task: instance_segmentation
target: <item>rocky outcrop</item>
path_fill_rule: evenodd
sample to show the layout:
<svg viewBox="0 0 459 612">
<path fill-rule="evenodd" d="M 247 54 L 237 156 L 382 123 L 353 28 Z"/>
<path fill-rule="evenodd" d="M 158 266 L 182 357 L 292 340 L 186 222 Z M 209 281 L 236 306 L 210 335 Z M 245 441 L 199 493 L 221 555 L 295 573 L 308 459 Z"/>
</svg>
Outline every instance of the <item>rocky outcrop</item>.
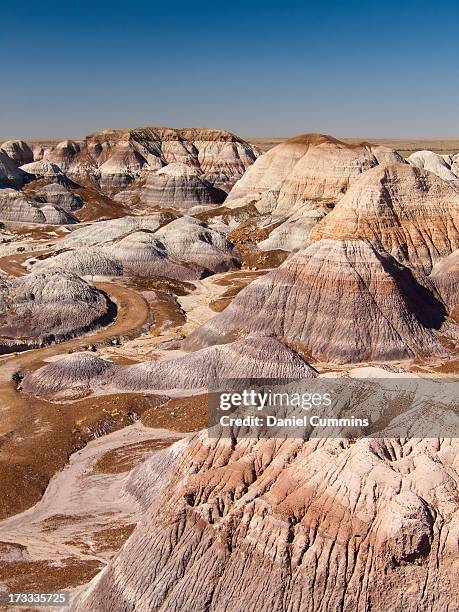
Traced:
<svg viewBox="0 0 459 612">
<path fill-rule="evenodd" d="M 459 445 L 456 439 L 409 438 L 269 439 L 260 437 L 223 439 L 203 432 L 152 457 L 132 475 L 125 494 L 134 495 L 147 510 L 123 549 L 75 600 L 71 612 L 145 610 L 244 611 L 312 612 L 382 610 L 404 610 L 408 612 L 442 612 L 459 598 L 457 579 L 457 543 L 459 524 Z M 391 417 L 388 407 L 381 420 Z"/>
<path fill-rule="evenodd" d="M 69 182 L 60 167 L 47 160 L 40 160 L 21 166 L 21 170 L 31 175 L 36 179 L 42 179 L 48 182 L 56 182 L 65 185 Z"/>
<path fill-rule="evenodd" d="M 0 351 L 4 353 L 34 346 L 41 346 L 50 342 L 62 340 L 87 331 L 98 325 L 108 323 L 113 316 L 115 307 L 104 294 L 80 278 L 63 270 L 40 273 L 35 273 L 13 279 L 0 279 Z"/>
<path fill-rule="evenodd" d="M 272 236 L 258 246 L 263 250 L 277 249 L 290 250 L 304 246 L 315 223 L 328 213 L 347 190 L 352 182 L 363 173 L 381 163 L 396 162 L 403 163 L 403 159 L 394 151 L 385 147 L 368 143 L 348 144 L 328 136 L 317 134 L 305 134 L 288 140 L 274 147 L 258 159 L 231 191 L 224 205 L 231 209 L 254 207 L 262 217 L 262 223 L 266 223 L 266 218 L 277 227 Z"/>
<path fill-rule="evenodd" d="M 2 143 L 0 149 L 5 152 L 8 156 L 18 167 L 23 165 L 34 161 L 32 149 L 26 142 L 18 140 L 10 140 Z"/>
<path fill-rule="evenodd" d="M 56 398 L 76 393 L 80 395 L 83 390 L 87 393 L 95 390 L 109 392 L 116 390 L 146 391 L 169 390 L 193 390 L 207 388 L 220 380 L 251 377 L 270 378 L 313 378 L 317 373 L 298 355 L 273 338 L 265 338 L 257 337 L 219 346 L 211 347 L 180 357 L 147 362 L 129 366 L 116 366 L 100 358 L 83 353 L 73 355 L 44 366 L 23 379 L 22 388 L 24 392 L 36 395 Z"/>
<path fill-rule="evenodd" d="M 459 189 L 459 174 L 455 171 L 456 167 L 453 164 L 453 157 L 441 155 L 428 150 L 424 150 L 415 152 L 407 158 L 407 161 L 414 166 L 425 170 L 435 174 L 444 180 L 451 182 L 452 185 Z"/>
<path fill-rule="evenodd" d="M 291 256 L 276 270 L 254 281 L 240 293 L 225 310 L 188 337 L 184 347 L 193 348 L 227 341 L 252 333 L 275 336 L 311 361 L 338 363 L 401 359 L 424 354 L 443 354 L 445 350 L 439 341 L 436 332 L 442 325 L 446 316 L 445 305 L 433 293 L 417 282 L 409 269 L 400 265 L 389 255 L 380 253 L 368 243 L 358 240 L 322 240 Z"/>
<path fill-rule="evenodd" d="M 71 212 L 79 209 L 85 204 L 82 198 L 62 185 L 57 183 L 53 183 L 44 186 L 35 192 L 35 199 L 44 202 L 54 204 L 67 211 Z"/>
<path fill-rule="evenodd" d="M 97 181 L 102 189 L 112 194 L 117 190 L 124 189 L 136 179 L 171 163 L 182 163 L 200 170 L 204 174 L 203 179 L 218 187 L 222 187 L 227 191 L 255 160 L 259 153 L 250 144 L 230 133 L 222 130 L 202 129 L 179 129 L 160 127 L 147 127 L 128 130 L 106 130 L 90 135 L 82 141 L 65 141 L 55 145 L 44 147 L 42 153 L 43 157 L 58 165 L 66 175 L 78 182 L 88 180 Z"/>
<path fill-rule="evenodd" d="M 310 236 L 310 240 L 333 239 L 364 239 L 369 241 L 377 248 L 385 250 L 402 263 L 408 263 L 429 274 L 434 263 L 439 259 L 446 256 L 459 247 L 459 195 L 448 183 L 429 172 L 406 164 L 394 164 L 374 168 L 366 172 L 355 181 L 333 210 L 313 229 Z"/>
<path fill-rule="evenodd" d="M 115 222 L 107 222 L 108 234 L 97 231 L 101 223 L 94 224 L 91 231 L 84 231 L 63 241 L 61 245 L 72 244 L 76 250 L 66 251 L 34 264 L 34 269 L 47 270 L 62 268 L 83 276 L 101 275 L 106 276 L 132 275 L 137 276 L 160 276 L 181 280 L 199 278 L 210 273 L 225 271 L 239 265 L 238 258 L 232 245 L 223 234 L 210 229 L 203 223 L 191 217 L 177 219 L 160 228 L 160 214 L 152 222 L 156 230 L 147 228 L 149 221 L 127 222 L 120 219 Z M 80 244 L 94 244 L 94 247 L 81 248 Z M 91 235 L 98 237 L 99 242 L 91 241 Z M 108 235 L 113 236 L 112 240 L 108 241 Z"/>
<path fill-rule="evenodd" d="M 71 224 L 79 222 L 75 217 L 65 210 L 56 205 L 31 199 L 22 192 L 11 189 L 0 189 L 0 220 L 30 223 L 57 224 Z"/>
<path fill-rule="evenodd" d="M 297 209 L 306 207 L 310 209 L 327 205 L 333 205 L 345 193 L 352 181 L 363 172 L 381 163 L 404 161 L 397 153 L 387 148 L 366 143 L 350 145 L 328 136 L 317 134 L 304 134 L 290 139 L 278 145 L 259 158 L 232 190 L 226 202 L 227 206 L 235 207 L 254 202 L 260 212 L 270 212 L 279 216 L 288 216 Z"/>
<path fill-rule="evenodd" d="M 162 226 L 177 218 L 175 214 L 171 213 L 158 212 L 147 215 L 141 217 L 129 216 L 92 223 L 75 229 L 60 243 L 57 248 L 74 249 L 86 246 L 93 246 L 111 243 L 128 235 L 134 231 L 141 230 L 153 232 Z"/>
<path fill-rule="evenodd" d="M 14 161 L 9 157 L 5 151 L 0 150 L 0 189 L 9 188 L 19 189 L 33 178 L 25 171 L 20 168 L 18 168 Z"/>
<path fill-rule="evenodd" d="M 110 155 L 106 161 L 98 167 L 96 175 L 99 179 L 102 190 L 109 192 L 117 191 L 126 187 L 139 176 L 144 165 L 147 163 L 145 158 L 137 151 L 132 143 L 128 141 L 120 141 L 110 149 Z"/>
<path fill-rule="evenodd" d="M 203 173 L 197 168 L 182 163 L 174 162 L 155 172 L 149 173 L 145 179 L 145 183 L 140 192 L 140 200 L 144 206 L 156 206 L 186 210 L 196 206 L 207 206 L 221 204 L 227 196 L 226 192 L 213 186 L 203 178 Z"/>
</svg>

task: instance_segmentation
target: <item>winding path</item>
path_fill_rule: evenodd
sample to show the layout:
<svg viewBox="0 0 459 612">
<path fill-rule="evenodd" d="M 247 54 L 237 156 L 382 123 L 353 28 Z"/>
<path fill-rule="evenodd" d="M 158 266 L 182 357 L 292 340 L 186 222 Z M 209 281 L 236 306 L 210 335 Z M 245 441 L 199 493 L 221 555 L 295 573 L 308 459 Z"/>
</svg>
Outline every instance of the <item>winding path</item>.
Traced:
<svg viewBox="0 0 459 612">
<path fill-rule="evenodd" d="M 32 370 L 42 365 L 44 360 L 67 352 L 81 349 L 88 344 L 95 344 L 110 338 L 139 332 L 150 318 L 150 309 L 145 299 L 135 290 L 109 282 L 93 283 L 117 305 L 117 315 L 115 320 L 107 326 L 73 339 L 45 347 L 0 357 L 0 518 L 5 517 L 25 509 L 39 500 L 50 477 L 65 464 L 75 445 L 74 432 L 76 415 L 83 419 L 77 405 L 71 409 L 68 405 L 57 405 L 23 395 L 16 390 L 11 376 L 19 370 Z M 0 268 L 9 274 L 17 276 L 27 273 L 21 265 L 32 253 L 20 253 L 0 258 Z M 85 408 L 87 412 L 92 410 L 92 405 L 86 401 Z"/>
</svg>

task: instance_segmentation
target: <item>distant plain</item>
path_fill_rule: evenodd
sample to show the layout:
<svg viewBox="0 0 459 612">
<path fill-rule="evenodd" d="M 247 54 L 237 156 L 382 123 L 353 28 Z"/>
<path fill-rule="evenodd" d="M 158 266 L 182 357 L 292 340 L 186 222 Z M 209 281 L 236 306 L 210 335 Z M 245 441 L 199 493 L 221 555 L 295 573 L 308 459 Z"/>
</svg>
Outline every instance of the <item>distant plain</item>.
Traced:
<svg viewBox="0 0 459 612">
<path fill-rule="evenodd" d="M 360 138 L 340 138 L 341 141 L 352 143 L 365 141 L 384 145 L 394 149 L 399 152 L 402 156 L 407 157 L 416 151 L 423 150 L 430 150 L 443 155 L 447 155 L 459 152 L 459 139 L 388 139 L 365 137 Z M 246 137 L 246 140 L 265 152 L 289 137 Z"/>
</svg>

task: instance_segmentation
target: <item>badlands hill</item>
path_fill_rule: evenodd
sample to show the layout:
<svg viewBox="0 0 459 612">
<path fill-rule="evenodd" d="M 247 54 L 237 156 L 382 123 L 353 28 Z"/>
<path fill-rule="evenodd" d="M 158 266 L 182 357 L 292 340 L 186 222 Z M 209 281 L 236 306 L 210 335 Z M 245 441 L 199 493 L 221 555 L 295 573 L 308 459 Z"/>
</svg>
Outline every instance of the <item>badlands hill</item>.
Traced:
<svg viewBox="0 0 459 612">
<path fill-rule="evenodd" d="M 136 180 L 170 163 L 181 163 L 201 171 L 203 179 L 218 187 L 222 187 L 227 191 L 232 185 L 256 159 L 258 152 L 248 143 L 234 135 L 223 130 L 204 129 L 178 129 L 162 127 L 146 127 L 129 130 L 106 130 L 87 136 L 82 142 L 66 141 L 53 145 L 43 146 L 39 155 L 59 166 L 64 173 L 77 182 L 92 180 L 98 182 L 103 191 L 112 192 L 125 188 Z"/>
<path fill-rule="evenodd" d="M 454 372 L 457 364 L 457 197 L 451 176 L 404 160 L 389 148 L 367 143 L 347 144 L 323 135 L 304 135 L 287 141 L 262 156 L 242 140 L 224 131 L 145 128 L 137 130 L 100 132 L 78 142 L 46 143 L 33 147 L 33 160 L 24 144 L 9 144 L 0 153 L 6 159 L 2 177 L 14 181 L 0 190 L 9 220 L 1 227 L 4 257 L 0 280 L 0 352 L 10 352 L 76 336 L 103 324 L 108 328 L 94 338 L 82 338 L 60 348 L 8 356 L 3 383 L 9 420 L 1 454 L 7 467 L 0 489 L 9 492 L 13 480 L 28 497 L 19 504 L 36 503 L 54 470 L 64 466 L 73 450 L 92 440 L 90 447 L 71 457 L 63 481 L 53 479 L 41 504 L 0 527 L 0 581 L 14 579 L 16 585 L 52 590 L 50 579 L 76 594 L 73 611 L 127 612 L 156 610 L 297 612 L 446 611 L 459 599 L 457 578 L 459 518 L 459 445 L 453 435 L 433 438 L 434 425 L 446 421 L 447 407 L 441 403 L 445 374 L 430 395 L 426 414 L 407 395 L 397 405 L 379 394 L 375 422 L 380 437 L 315 438 L 306 426 L 294 439 L 245 437 L 236 429 L 228 440 L 220 430 L 190 434 L 166 451 L 157 454 L 158 426 L 184 431 L 202 423 L 206 388 L 215 380 L 253 377 L 310 379 L 309 384 L 343 384 L 372 377 L 411 380 L 410 370 Z M 88 204 L 98 220 L 62 228 L 15 228 L 14 220 L 80 219 Z M 277 260 L 266 253 L 265 270 L 253 270 L 244 248 L 258 256 L 260 250 L 282 249 L 283 264 L 266 271 Z M 107 290 L 119 304 L 119 316 L 106 295 L 83 277 L 110 277 Z M 152 446 L 146 422 L 131 422 L 146 409 L 155 439 Z M 10 382 L 18 372 L 25 375 L 17 390 Z M 107 567 L 85 587 L 78 588 L 107 562 Z M 11 512 L 11 499 L 2 495 L 2 511 Z M 347 415 L 360 398 L 350 394 Z M 22 263 L 29 273 L 16 279 L 5 275 L 23 272 Z M 129 425 L 114 437 L 105 433 Z M 444 161 L 454 173 L 454 158 Z M 364 362 L 363 369 L 344 366 Z"/>
<path fill-rule="evenodd" d="M 92 224 L 74 232 L 67 238 L 58 243 L 59 254 L 33 263 L 34 270 L 46 271 L 60 269 L 69 270 L 81 276 L 161 276 L 181 280 L 197 278 L 216 272 L 221 272 L 239 266 L 239 258 L 233 247 L 223 234 L 211 229 L 205 224 L 192 217 L 178 217 L 159 213 L 155 215 L 143 217 L 129 217 Z"/>
<path fill-rule="evenodd" d="M 71 224 L 79 222 L 69 211 L 69 208 L 47 201 L 46 195 L 36 198 L 31 198 L 29 195 L 11 188 L 0 189 L 0 220 L 30 223 L 53 224 Z"/>
<path fill-rule="evenodd" d="M 430 172 L 405 164 L 392 164 L 378 166 L 363 173 L 351 186 L 335 207 L 310 233 L 310 240 L 333 239 L 362 239 L 370 241 L 375 247 L 387 251 L 400 262 L 411 264 L 428 274 L 437 260 L 448 255 L 459 246 L 459 195 L 449 183 Z"/>
<path fill-rule="evenodd" d="M 21 170 L 28 173 L 34 179 L 39 179 L 46 182 L 62 184 L 64 186 L 71 184 L 70 182 L 59 166 L 47 160 L 40 160 L 21 166 Z"/>
<path fill-rule="evenodd" d="M 9 188 L 19 189 L 33 178 L 20 168 L 18 168 L 15 162 L 8 155 L 4 150 L 0 149 L 0 189 Z"/>
<path fill-rule="evenodd" d="M 198 168 L 183 163 L 175 162 L 169 164 L 155 172 L 151 173 L 146 177 L 144 186 L 140 189 L 140 200 L 147 207 L 152 204 L 165 208 L 171 208 L 183 210 L 199 206 L 219 205 L 225 200 L 227 193 L 221 189 L 216 188 L 203 177 L 203 172 Z"/>
<path fill-rule="evenodd" d="M 107 324 L 114 315 L 115 307 L 103 293 L 77 276 L 63 270 L 44 273 L 37 273 L 13 279 L 0 279 L 0 352 L 3 353 L 34 346 L 41 346 L 50 342 L 63 340 L 85 332 L 99 325 Z"/>
<path fill-rule="evenodd" d="M 23 379 L 22 390 L 27 393 L 56 398 L 91 392 L 95 390 L 110 392 L 115 390 L 160 391 L 176 389 L 198 389 L 207 388 L 220 379 L 260 377 L 265 378 L 311 378 L 316 376 L 316 372 L 295 353 L 273 338 L 256 337 L 229 344 L 206 348 L 184 356 L 126 366 L 116 366 L 105 360 L 85 353 L 76 354 L 45 366 Z"/>
<path fill-rule="evenodd" d="M 78 195 L 69 190 L 69 189 L 58 183 L 52 183 L 39 188 L 34 192 L 34 199 L 41 202 L 45 202 L 53 204 L 69 212 L 76 211 L 83 207 L 84 203 L 83 199 Z"/>
<path fill-rule="evenodd" d="M 159 208 L 172 208 L 180 210 L 221 205 L 233 185 L 260 154 L 252 145 L 225 130 L 201 129 L 181 129 L 148 127 L 129 130 L 106 130 L 88 136 L 80 141 L 45 142 L 32 145 L 22 141 L 7 141 L 0 146 L 0 189 L 11 188 L 20 190 L 27 184 L 27 193 L 43 203 L 55 204 L 68 211 L 74 211 L 86 205 L 88 210 L 82 212 L 84 220 L 97 218 L 108 213 L 112 217 L 117 217 L 130 210 L 139 214 Z M 15 211 L 2 210 L 0 219 L 39 223 L 49 222 L 32 212 L 15 219 Z M 68 194 L 58 190 L 58 186 L 66 189 Z M 55 223 L 65 223 L 56 219 Z"/>
<path fill-rule="evenodd" d="M 26 142 L 17 140 L 15 141 L 9 140 L 11 141 L 6 141 L 1 144 L 0 149 L 5 152 L 8 156 L 18 167 L 23 165 L 29 163 L 33 162 L 34 158 L 32 149 Z"/>
<path fill-rule="evenodd" d="M 366 171 L 380 164 L 396 162 L 403 163 L 403 159 L 394 151 L 383 146 L 366 143 L 348 144 L 328 136 L 319 134 L 304 134 L 281 143 L 260 157 L 247 171 L 241 180 L 235 185 L 225 203 L 227 207 L 236 208 L 254 205 L 260 214 L 268 215 L 270 222 L 277 225 L 268 243 L 261 247 L 267 250 L 277 248 L 290 250 L 304 243 L 316 222 L 326 215 L 347 190 L 354 179 Z M 292 230 L 297 235 L 292 239 Z"/>
<path fill-rule="evenodd" d="M 457 439 L 366 439 L 228 439 L 210 438 L 203 432 L 152 457 L 132 474 L 124 494 L 136 496 L 146 511 L 133 534 L 109 566 L 94 579 L 72 606 L 72 612 L 144 610 L 187 610 L 195 612 L 228 610 L 243 612 L 247 610 L 313 612 L 372 610 L 403 610 L 407 612 L 445 611 L 459 598 L 457 575 L 458 484 L 457 461 L 459 450 Z"/>
<path fill-rule="evenodd" d="M 385 147 L 363 143 L 351 145 L 340 141 L 330 136 L 319 134 L 305 134 L 290 139 L 278 145 L 259 158 L 233 189 L 226 203 L 231 206 L 240 206 L 254 200 L 260 212 L 268 210 L 280 214 L 308 204 L 311 209 L 325 203 L 333 204 L 347 189 L 353 178 L 365 171 L 381 163 L 402 162 L 402 158 L 394 151 Z"/>
<path fill-rule="evenodd" d="M 445 351 L 436 334 L 446 318 L 446 307 L 431 291 L 418 283 L 409 269 L 402 266 L 388 254 L 383 254 L 363 240 L 335 240 L 323 239 L 292 255 L 276 270 L 254 281 L 237 295 L 230 306 L 186 339 L 185 346 L 192 349 L 201 346 L 223 342 L 252 333 L 275 336 L 311 360 L 335 363 L 401 359 L 424 354 L 441 354 Z"/>
</svg>

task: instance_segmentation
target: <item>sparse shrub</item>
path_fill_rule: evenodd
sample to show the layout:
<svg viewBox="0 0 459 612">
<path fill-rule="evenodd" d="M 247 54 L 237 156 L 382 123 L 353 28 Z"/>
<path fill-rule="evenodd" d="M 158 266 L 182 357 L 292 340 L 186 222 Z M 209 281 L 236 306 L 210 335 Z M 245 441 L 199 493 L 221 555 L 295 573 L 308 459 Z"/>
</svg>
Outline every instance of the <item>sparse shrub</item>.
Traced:
<svg viewBox="0 0 459 612">
<path fill-rule="evenodd" d="M 13 373 L 11 378 L 13 382 L 17 385 L 19 385 L 22 381 L 24 377 L 24 375 L 22 372 L 18 371 L 17 371 Z"/>
</svg>

